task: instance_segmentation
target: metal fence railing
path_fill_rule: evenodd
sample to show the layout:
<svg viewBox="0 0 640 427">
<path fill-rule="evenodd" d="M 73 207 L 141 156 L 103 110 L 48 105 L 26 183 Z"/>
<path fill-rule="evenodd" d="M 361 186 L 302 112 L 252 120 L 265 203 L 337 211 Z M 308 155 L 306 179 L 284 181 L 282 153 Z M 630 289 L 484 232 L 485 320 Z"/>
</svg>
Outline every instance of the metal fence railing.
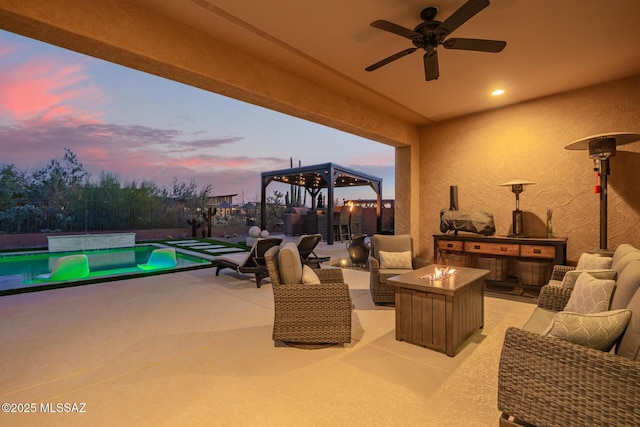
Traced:
<svg viewBox="0 0 640 427">
<path fill-rule="evenodd" d="M 190 228 L 195 220 L 198 228 L 208 225 L 208 214 L 216 212 L 211 218 L 212 227 L 252 225 L 259 216 L 259 204 L 248 207 L 237 207 L 215 211 L 210 207 L 200 207 L 169 199 L 159 198 L 151 203 L 128 203 L 112 202 L 108 199 L 94 200 L 90 199 L 66 201 L 56 200 L 46 200 L 12 207 L 0 211 L 0 233 L 72 232 L 113 231 L 122 230 L 176 228 Z M 269 219 L 275 223 L 277 218 Z"/>
</svg>

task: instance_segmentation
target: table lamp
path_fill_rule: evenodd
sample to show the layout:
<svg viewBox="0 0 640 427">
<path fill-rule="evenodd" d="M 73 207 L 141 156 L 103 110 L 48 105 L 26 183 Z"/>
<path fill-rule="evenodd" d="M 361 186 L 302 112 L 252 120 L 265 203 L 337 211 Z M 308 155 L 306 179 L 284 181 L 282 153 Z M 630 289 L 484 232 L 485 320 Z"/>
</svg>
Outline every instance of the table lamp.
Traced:
<svg viewBox="0 0 640 427">
<path fill-rule="evenodd" d="M 589 156 L 594 160 L 594 169 L 598 175 L 600 180 L 600 185 L 596 186 L 595 192 L 600 194 L 600 251 L 607 251 L 607 178 L 610 173 L 609 158 L 614 156 L 616 152 L 616 147 L 622 145 L 634 142 L 640 140 L 640 134 L 621 132 L 616 133 L 600 134 L 587 137 L 573 142 L 564 148 L 568 150 L 589 150 Z"/>
<path fill-rule="evenodd" d="M 524 234 L 523 231 L 523 212 L 519 208 L 519 195 L 523 192 L 526 185 L 531 185 L 536 184 L 533 182 L 519 179 L 500 184 L 502 186 L 511 186 L 511 190 L 515 195 L 516 205 L 516 209 L 512 213 L 512 232 L 507 236 L 512 237 L 520 237 Z"/>
</svg>

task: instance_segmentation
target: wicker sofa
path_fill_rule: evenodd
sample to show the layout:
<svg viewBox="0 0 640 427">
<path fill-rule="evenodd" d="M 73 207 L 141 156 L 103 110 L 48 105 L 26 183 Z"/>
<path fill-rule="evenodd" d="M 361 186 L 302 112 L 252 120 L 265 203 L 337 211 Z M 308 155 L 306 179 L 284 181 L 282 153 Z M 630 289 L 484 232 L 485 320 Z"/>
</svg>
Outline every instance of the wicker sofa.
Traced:
<svg viewBox="0 0 640 427">
<path fill-rule="evenodd" d="M 632 247 L 624 247 L 614 255 L 614 267 L 625 266 L 618 272 L 614 270 L 616 285 L 608 310 L 626 309 L 631 311 L 631 317 L 622 335 L 610 352 L 598 350 L 563 340 L 541 335 L 555 313 L 564 309 L 573 290 L 554 283 L 547 284 L 541 289 L 538 305 L 528 322 L 521 328 L 512 327 L 507 330 L 499 364 L 498 391 L 498 407 L 502 412 L 499 426 L 636 426 L 640 424 L 640 263 L 637 259 L 640 251 Z"/>
</svg>

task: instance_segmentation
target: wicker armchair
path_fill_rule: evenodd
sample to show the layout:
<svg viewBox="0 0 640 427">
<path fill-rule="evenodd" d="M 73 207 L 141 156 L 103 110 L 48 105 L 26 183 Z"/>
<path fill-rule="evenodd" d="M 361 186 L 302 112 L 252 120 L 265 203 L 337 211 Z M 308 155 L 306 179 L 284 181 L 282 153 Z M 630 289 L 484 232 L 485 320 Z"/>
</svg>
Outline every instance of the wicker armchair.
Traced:
<svg viewBox="0 0 640 427">
<path fill-rule="evenodd" d="M 425 265 L 425 261 L 414 257 L 413 254 L 413 241 L 411 235 L 376 235 L 371 236 L 371 250 L 369 258 L 370 280 L 370 288 L 372 299 L 375 304 L 395 304 L 395 287 L 387 284 L 387 278 L 402 274 Z M 385 269 L 381 268 L 379 251 L 394 252 L 402 252 L 411 251 L 412 269 Z"/>
<path fill-rule="evenodd" d="M 640 261 L 633 261 L 619 276 L 617 290 L 611 303 L 611 309 L 623 307 L 632 310 L 631 321 L 614 352 L 606 352 L 554 338 L 546 337 L 537 332 L 524 329 L 512 327 L 507 329 L 500 359 L 498 381 L 498 407 L 503 413 L 500 419 L 500 426 L 633 426 L 640 425 L 640 359 L 638 352 L 639 323 L 633 316 L 640 316 Z M 563 310 L 573 290 L 552 285 L 545 285 L 541 290 L 537 307 L 532 317 L 536 316 L 538 310 L 552 313 Z"/>
<path fill-rule="evenodd" d="M 314 344 L 324 344 L 347 343 L 351 342 L 351 327 L 352 305 L 348 285 L 344 283 L 342 270 L 337 268 L 317 269 L 313 270 L 320 280 L 321 284 L 283 283 L 280 271 L 280 248 L 274 247 L 266 252 L 265 259 L 274 294 L 274 317 L 273 340 L 293 343 Z M 286 244 L 282 251 L 289 250 L 297 252 L 296 246 L 292 244 L 288 249 Z M 287 264 L 296 260 L 288 259 Z M 298 254 L 298 262 L 302 265 Z"/>
</svg>

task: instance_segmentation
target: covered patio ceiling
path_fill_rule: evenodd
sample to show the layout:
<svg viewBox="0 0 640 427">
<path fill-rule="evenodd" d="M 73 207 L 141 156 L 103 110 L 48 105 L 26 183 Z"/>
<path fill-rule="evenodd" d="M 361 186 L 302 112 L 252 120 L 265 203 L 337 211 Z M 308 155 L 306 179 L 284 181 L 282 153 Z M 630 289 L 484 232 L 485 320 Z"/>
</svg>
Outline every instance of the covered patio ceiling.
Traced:
<svg viewBox="0 0 640 427">
<path fill-rule="evenodd" d="M 302 187 L 311 195 L 311 209 L 317 209 L 317 197 L 321 190 L 327 188 L 326 202 L 327 212 L 333 212 L 334 188 L 361 186 L 369 186 L 375 191 L 377 199 L 376 213 L 377 217 L 377 230 L 381 231 L 381 207 L 382 179 L 371 175 L 332 163 L 325 163 L 313 165 L 279 170 L 261 173 L 261 227 L 266 228 L 266 189 L 269 184 L 274 181 Z M 327 239 L 329 244 L 333 244 L 333 215 L 327 215 Z"/>
</svg>

